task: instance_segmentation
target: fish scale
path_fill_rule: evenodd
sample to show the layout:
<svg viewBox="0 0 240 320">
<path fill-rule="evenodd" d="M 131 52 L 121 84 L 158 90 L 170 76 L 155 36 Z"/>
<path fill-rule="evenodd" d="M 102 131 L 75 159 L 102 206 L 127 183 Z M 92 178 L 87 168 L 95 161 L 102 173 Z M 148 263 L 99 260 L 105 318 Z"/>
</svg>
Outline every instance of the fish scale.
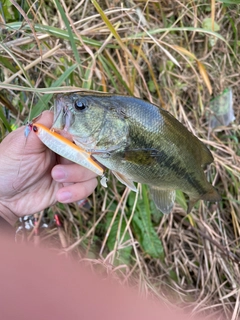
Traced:
<svg viewBox="0 0 240 320">
<path fill-rule="evenodd" d="M 92 149 L 92 156 L 100 163 L 111 170 L 121 182 L 135 190 L 133 182 L 146 183 L 150 188 L 150 192 L 157 207 L 164 213 L 168 213 L 172 210 L 175 198 L 175 190 L 181 190 L 189 196 L 188 213 L 197 200 L 219 201 L 221 198 L 215 189 L 207 180 L 204 173 L 203 167 L 213 161 L 212 154 L 204 144 L 167 111 L 153 104 L 134 97 L 84 92 L 56 95 L 54 111 L 56 121 L 53 127 L 59 131 L 64 130 L 71 134 L 75 143 L 86 150 Z"/>
</svg>

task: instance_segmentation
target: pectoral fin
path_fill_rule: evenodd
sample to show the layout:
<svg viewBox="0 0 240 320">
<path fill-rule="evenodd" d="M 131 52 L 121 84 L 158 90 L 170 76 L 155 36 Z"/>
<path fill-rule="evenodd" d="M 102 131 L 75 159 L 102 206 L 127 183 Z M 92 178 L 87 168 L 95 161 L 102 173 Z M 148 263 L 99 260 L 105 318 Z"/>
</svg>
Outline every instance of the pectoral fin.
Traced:
<svg viewBox="0 0 240 320">
<path fill-rule="evenodd" d="M 132 180 L 130 180 L 122 174 L 118 172 L 114 171 L 111 172 L 116 176 L 116 177 L 119 181 L 131 189 L 132 191 L 137 192 L 137 189 L 134 184 Z"/>
<path fill-rule="evenodd" d="M 150 192 L 152 196 L 154 202 L 157 207 L 162 213 L 167 214 L 171 212 L 173 208 L 176 195 L 176 194 L 175 190 L 163 190 L 158 187 L 154 186 L 150 186 Z"/>
</svg>

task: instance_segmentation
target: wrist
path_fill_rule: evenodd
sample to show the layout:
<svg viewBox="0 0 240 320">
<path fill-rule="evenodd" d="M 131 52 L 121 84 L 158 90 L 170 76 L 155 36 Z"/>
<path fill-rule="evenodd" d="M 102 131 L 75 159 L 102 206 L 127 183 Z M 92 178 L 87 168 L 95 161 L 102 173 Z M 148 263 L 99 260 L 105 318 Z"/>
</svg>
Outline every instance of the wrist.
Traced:
<svg viewBox="0 0 240 320">
<path fill-rule="evenodd" d="M 0 202 L 0 217 L 1 217 L 5 220 L 10 224 L 13 226 L 15 224 L 18 219 L 18 217 L 12 212 L 8 206 Z"/>
</svg>

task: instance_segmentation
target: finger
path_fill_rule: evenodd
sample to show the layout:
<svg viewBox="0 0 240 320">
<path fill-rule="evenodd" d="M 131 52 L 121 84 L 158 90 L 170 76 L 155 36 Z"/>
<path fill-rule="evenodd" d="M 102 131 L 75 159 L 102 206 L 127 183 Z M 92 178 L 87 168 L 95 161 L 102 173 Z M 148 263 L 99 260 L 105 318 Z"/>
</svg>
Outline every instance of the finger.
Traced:
<svg viewBox="0 0 240 320">
<path fill-rule="evenodd" d="M 10 154 L 10 156 L 14 154 L 23 155 L 38 153 L 45 151 L 46 148 L 39 139 L 34 132 L 30 132 L 30 133 L 26 139 L 26 137 L 24 133 L 25 129 L 24 125 L 7 135 L 7 136 L 3 141 L 1 144 L 2 147 L 6 149 L 7 155 Z M 6 145 L 6 147 L 3 146 Z"/>
<path fill-rule="evenodd" d="M 24 138 L 25 144 L 25 148 L 24 148 L 26 153 L 30 152 L 31 153 L 35 153 L 42 152 L 46 150 L 46 148 L 45 146 L 34 132 L 30 132 L 26 139 L 24 132 L 25 128 L 21 127 L 23 128 L 20 128 L 21 132 L 19 130 L 19 136 L 20 134 L 23 140 Z M 49 111 L 45 111 L 37 118 L 36 122 L 40 123 L 50 128 L 52 126 L 53 120 L 53 113 Z"/>
<path fill-rule="evenodd" d="M 92 179 L 82 183 L 78 183 L 66 186 L 58 190 L 57 194 L 56 195 L 57 201 L 61 202 L 62 203 L 69 203 L 73 202 L 78 201 L 87 197 L 93 192 L 97 185 L 97 179 L 95 178 L 93 179 Z"/>
<path fill-rule="evenodd" d="M 26 142 L 26 138 L 24 135 L 24 127 L 20 127 L 7 135 L 3 141 L 2 140 L 1 145 L 3 148 L 11 153 L 12 153 L 14 149 L 15 153 L 21 154 L 23 149 Z M 20 150 L 20 152 L 17 151 Z"/>
<path fill-rule="evenodd" d="M 52 112 L 48 110 L 46 111 L 44 111 L 35 122 L 42 124 L 47 127 L 50 128 L 52 127 L 53 123 L 53 112 Z"/>
<path fill-rule="evenodd" d="M 70 183 L 73 182 L 81 182 L 86 181 L 92 179 L 96 177 L 96 174 L 89 170 L 77 164 L 71 163 L 70 164 L 62 165 L 56 165 L 52 170 L 52 177 L 55 181 L 60 182 Z"/>
</svg>

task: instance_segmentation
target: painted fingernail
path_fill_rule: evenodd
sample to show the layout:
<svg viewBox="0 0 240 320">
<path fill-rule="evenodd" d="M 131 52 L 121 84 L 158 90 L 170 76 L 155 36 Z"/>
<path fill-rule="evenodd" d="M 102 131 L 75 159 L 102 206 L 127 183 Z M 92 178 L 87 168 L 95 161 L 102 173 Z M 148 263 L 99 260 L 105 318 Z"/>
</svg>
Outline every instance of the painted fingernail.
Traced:
<svg viewBox="0 0 240 320">
<path fill-rule="evenodd" d="M 66 177 L 66 175 L 65 171 L 60 168 L 55 168 L 52 173 L 52 176 L 55 181 L 59 181 L 60 182 L 65 181 Z"/>
<path fill-rule="evenodd" d="M 71 200 L 72 196 L 73 195 L 69 192 L 65 191 L 66 192 L 62 192 L 58 194 L 58 198 L 57 196 L 59 202 L 66 202 Z"/>
</svg>

